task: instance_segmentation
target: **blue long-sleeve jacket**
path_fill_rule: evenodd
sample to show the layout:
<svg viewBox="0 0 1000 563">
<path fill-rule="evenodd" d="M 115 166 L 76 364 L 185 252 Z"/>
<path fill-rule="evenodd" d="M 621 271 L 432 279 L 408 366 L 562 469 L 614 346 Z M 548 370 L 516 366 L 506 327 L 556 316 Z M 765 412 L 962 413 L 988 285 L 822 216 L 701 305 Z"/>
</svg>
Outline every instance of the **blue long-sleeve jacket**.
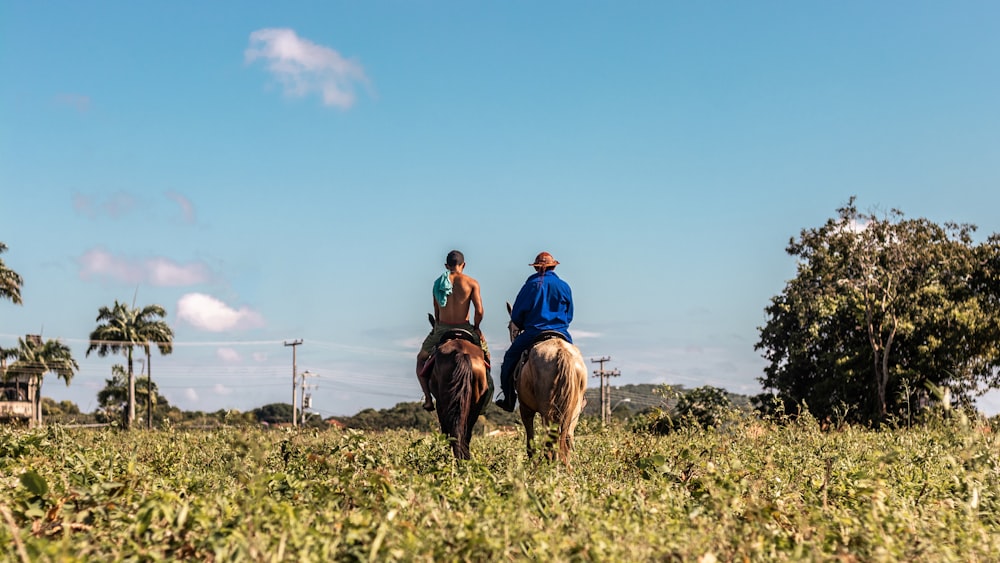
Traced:
<svg viewBox="0 0 1000 563">
<path fill-rule="evenodd" d="M 570 286 L 552 271 L 536 273 L 529 277 L 521 289 L 512 307 L 511 320 L 526 333 L 536 333 L 546 330 L 555 330 L 563 333 L 569 338 L 568 327 L 573 318 L 573 302 Z"/>
</svg>

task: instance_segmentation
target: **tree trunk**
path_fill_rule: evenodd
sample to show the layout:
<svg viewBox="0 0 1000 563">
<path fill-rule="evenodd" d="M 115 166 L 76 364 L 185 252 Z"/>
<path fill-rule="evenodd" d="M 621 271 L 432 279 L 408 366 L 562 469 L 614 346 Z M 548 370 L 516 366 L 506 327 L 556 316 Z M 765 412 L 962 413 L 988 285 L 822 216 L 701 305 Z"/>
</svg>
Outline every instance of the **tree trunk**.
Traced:
<svg viewBox="0 0 1000 563">
<path fill-rule="evenodd" d="M 131 429 L 135 419 L 135 380 L 133 368 L 133 363 L 132 350 L 129 348 L 128 357 L 128 407 L 126 421 L 126 429 Z"/>
<path fill-rule="evenodd" d="M 898 324 L 898 322 L 894 317 L 892 328 L 885 343 L 881 348 L 881 356 L 877 347 L 874 350 L 874 357 L 877 388 L 878 404 L 878 414 L 880 422 L 887 414 L 887 387 L 889 376 L 889 360 L 890 354 Z"/>
<path fill-rule="evenodd" d="M 885 379 L 883 369 L 885 354 L 880 355 L 877 349 L 874 352 L 874 367 L 876 383 L 877 397 L 876 412 L 880 422 L 886 413 L 886 390 Z"/>
<path fill-rule="evenodd" d="M 34 404 L 33 409 L 33 426 L 39 428 L 42 426 L 41 397 L 41 376 L 32 376 L 35 381 L 35 391 L 33 399 Z"/>
</svg>

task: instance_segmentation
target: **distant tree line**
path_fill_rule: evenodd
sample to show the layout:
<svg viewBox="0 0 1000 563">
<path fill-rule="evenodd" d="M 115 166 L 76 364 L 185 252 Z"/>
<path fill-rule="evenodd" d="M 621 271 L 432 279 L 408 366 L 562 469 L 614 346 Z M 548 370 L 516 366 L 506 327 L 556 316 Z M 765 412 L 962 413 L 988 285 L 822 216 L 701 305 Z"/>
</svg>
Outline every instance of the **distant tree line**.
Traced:
<svg viewBox="0 0 1000 563">
<path fill-rule="evenodd" d="M 876 423 L 899 417 L 917 420 L 921 411 L 934 404 L 971 408 L 977 395 L 1000 386 L 1000 235 L 994 233 L 981 242 L 974 242 L 975 225 L 907 218 L 901 211 L 862 213 L 852 199 L 820 227 L 804 229 L 785 249 L 797 262 L 796 274 L 765 308 L 766 319 L 755 347 L 768 362 L 759 380 L 764 390 L 751 401 L 764 415 L 808 410 L 814 417 L 849 422 Z M 86 354 L 122 354 L 126 365 L 116 365 L 98 398 L 100 406 L 93 420 L 131 428 L 140 419 L 150 428 L 158 424 L 290 424 L 292 406 L 276 402 L 247 412 L 185 413 L 168 404 L 149 374 L 135 376 L 134 351 L 144 355 L 147 367 L 153 347 L 165 354 L 172 352 L 173 332 L 164 320 L 166 312 L 160 305 L 130 306 L 116 300 L 111 307 L 100 307 Z M 624 386 L 611 389 L 612 416 L 622 419 L 638 415 L 671 420 L 712 421 L 718 409 L 745 408 L 748 399 L 710 386 L 687 390 L 679 386 Z M 68 347 L 59 341 L 25 337 L 15 348 L 0 348 L 0 378 L 38 381 L 31 389 L 36 406 L 33 423 L 40 424 L 43 412 L 55 417 L 84 417 L 65 405 L 42 401 L 40 385 L 45 374 L 55 374 L 68 385 L 79 368 Z M 337 424 L 359 429 L 436 428 L 435 415 L 422 410 L 418 403 L 401 403 L 387 410 L 366 409 L 350 417 L 334 417 Z M 0 299 L 20 305 L 23 279 L 0 259 Z M 518 414 L 502 412 L 490 403 L 482 415 L 482 424 L 505 427 L 519 424 Z M 589 389 L 584 416 L 597 416 L 600 403 L 598 389 Z M 311 413 L 305 425 L 317 427 L 329 424 Z M 0 241 L 0 255 L 8 248 Z"/>
</svg>

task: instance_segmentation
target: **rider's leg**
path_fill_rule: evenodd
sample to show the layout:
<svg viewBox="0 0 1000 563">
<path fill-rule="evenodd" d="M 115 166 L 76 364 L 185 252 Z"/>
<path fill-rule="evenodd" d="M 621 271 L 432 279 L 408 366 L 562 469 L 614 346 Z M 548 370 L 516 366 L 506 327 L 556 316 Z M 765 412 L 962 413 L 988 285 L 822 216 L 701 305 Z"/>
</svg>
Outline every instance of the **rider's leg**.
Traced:
<svg viewBox="0 0 1000 563">
<path fill-rule="evenodd" d="M 424 395 L 424 401 L 423 408 L 426 410 L 434 410 L 434 405 L 433 399 L 430 393 L 427 378 L 423 373 L 423 369 L 429 356 L 430 355 L 422 351 L 418 355 L 417 359 L 416 370 L 418 380 Z"/>
<path fill-rule="evenodd" d="M 530 344 L 530 340 L 519 337 L 515 338 L 511 345 L 505 353 L 501 368 L 500 381 L 500 385 L 503 395 L 503 399 L 496 402 L 497 406 L 509 412 L 513 412 L 516 399 L 516 393 L 513 379 L 514 371 L 522 353 L 526 347 Z"/>
<path fill-rule="evenodd" d="M 487 377 L 490 378 L 491 366 L 491 362 L 489 349 L 488 345 L 484 336 L 480 336 L 480 345 L 483 351 L 486 367 Z"/>
</svg>

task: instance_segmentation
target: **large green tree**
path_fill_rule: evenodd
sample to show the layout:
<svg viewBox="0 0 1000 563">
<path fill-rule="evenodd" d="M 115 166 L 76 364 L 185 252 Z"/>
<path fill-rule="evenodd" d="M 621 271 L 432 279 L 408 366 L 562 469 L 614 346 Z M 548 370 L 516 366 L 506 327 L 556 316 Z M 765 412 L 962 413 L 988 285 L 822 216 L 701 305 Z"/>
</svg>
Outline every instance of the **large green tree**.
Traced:
<svg viewBox="0 0 1000 563">
<path fill-rule="evenodd" d="M 14 353 L 14 361 L 5 369 L 4 378 L 15 376 L 24 377 L 35 380 L 33 403 L 34 403 L 34 416 L 33 425 L 42 425 L 41 395 L 42 380 L 46 373 L 54 373 L 68 385 L 79 368 L 77 361 L 73 358 L 70 348 L 65 344 L 57 340 L 50 339 L 43 342 L 41 338 L 30 337 L 18 339 L 18 347 Z"/>
<path fill-rule="evenodd" d="M 997 296 L 995 265 L 1000 265 L 995 237 L 982 245 L 973 244 L 974 226 L 949 223 L 940 225 L 925 219 L 908 219 L 897 209 L 883 214 L 858 212 L 853 198 L 820 228 L 806 229 L 785 250 L 798 260 L 797 274 L 766 309 L 767 323 L 761 329 L 757 346 L 769 363 L 760 382 L 786 403 L 806 403 L 815 416 L 841 415 L 851 419 L 879 419 L 919 399 L 931 386 L 948 386 L 955 401 L 968 405 L 981 391 L 998 385 Z"/>
<path fill-rule="evenodd" d="M 23 284 L 23 280 L 20 275 L 6 266 L 2 259 L 0 259 L 0 299 L 8 299 L 17 305 L 22 303 L 20 291 Z M 7 246 L 2 242 L 0 242 L 0 254 L 6 252 Z"/>
<path fill-rule="evenodd" d="M 140 346 L 146 355 L 148 367 L 151 346 L 155 345 L 163 355 L 172 353 L 173 331 L 163 319 L 166 315 L 165 309 L 158 305 L 151 305 L 141 308 L 131 307 L 116 300 L 112 307 L 101 307 L 97 317 L 98 327 L 91 333 L 87 356 L 95 350 L 101 358 L 113 353 L 123 353 L 127 359 L 127 374 L 128 402 L 125 426 L 130 429 L 135 419 L 135 405 L 136 393 L 133 356 L 134 347 Z"/>
</svg>

